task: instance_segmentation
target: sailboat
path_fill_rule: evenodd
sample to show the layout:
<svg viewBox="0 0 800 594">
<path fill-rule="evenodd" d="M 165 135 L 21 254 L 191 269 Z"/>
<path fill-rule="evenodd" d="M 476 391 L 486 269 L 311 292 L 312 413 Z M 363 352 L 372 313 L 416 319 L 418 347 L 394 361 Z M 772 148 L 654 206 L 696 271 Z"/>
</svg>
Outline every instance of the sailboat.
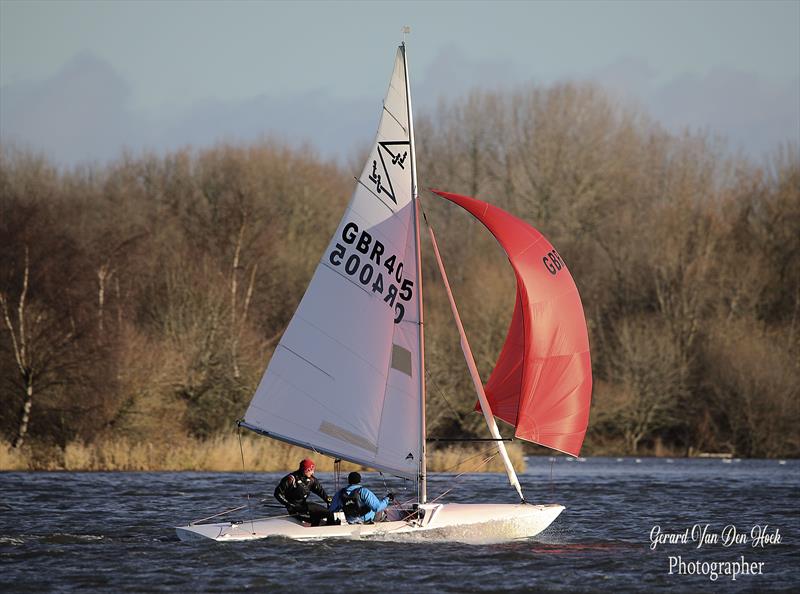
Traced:
<svg viewBox="0 0 800 594">
<path fill-rule="evenodd" d="M 592 378 L 586 322 L 577 288 L 561 256 L 538 230 L 503 210 L 474 198 L 434 190 L 439 196 L 465 209 L 486 226 L 505 250 L 517 278 L 516 302 L 508 334 L 494 369 L 485 387 L 480 379 L 444 269 L 432 227 L 428 230 L 478 398 L 478 403 L 519 500 L 515 503 L 456 504 L 427 500 L 424 327 L 420 254 L 420 205 L 417 188 L 414 132 L 405 42 L 398 47 L 374 145 L 355 186 L 354 193 L 298 307 L 275 351 L 239 426 L 262 435 L 414 481 L 417 502 L 389 507 L 385 521 L 369 524 L 311 526 L 288 516 L 209 523 L 193 523 L 175 528 L 179 538 L 237 541 L 275 536 L 306 540 L 436 533 L 445 536 L 479 529 L 504 538 L 531 538 L 549 526 L 565 508 L 557 504 L 538 505 L 526 501 L 496 423 L 495 416 L 515 426 L 515 436 L 577 457 L 588 423 Z"/>
</svg>

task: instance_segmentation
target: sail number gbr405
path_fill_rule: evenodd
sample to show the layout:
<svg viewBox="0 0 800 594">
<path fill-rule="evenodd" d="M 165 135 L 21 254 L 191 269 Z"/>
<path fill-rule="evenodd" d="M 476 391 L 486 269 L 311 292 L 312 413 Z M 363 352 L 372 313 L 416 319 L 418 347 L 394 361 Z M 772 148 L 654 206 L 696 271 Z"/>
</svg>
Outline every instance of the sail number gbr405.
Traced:
<svg viewBox="0 0 800 594">
<path fill-rule="evenodd" d="M 343 243 L 337 242 L 328 256 L 328 262 L 368 289 L 382 297 L 387 306 L 394 309 L 395 315 L 394 322 L 399 323 L 404 318 L 405 308 L 402 302 L 409 302 L 413 295 L 414 281 L 403 277 L 403 262 L 394 254 L 387 253 L 384 244 L 365 230 L 359 231 L 357 223 L 349 222 L 342 228 L 341 239 Z"/>
</svg>

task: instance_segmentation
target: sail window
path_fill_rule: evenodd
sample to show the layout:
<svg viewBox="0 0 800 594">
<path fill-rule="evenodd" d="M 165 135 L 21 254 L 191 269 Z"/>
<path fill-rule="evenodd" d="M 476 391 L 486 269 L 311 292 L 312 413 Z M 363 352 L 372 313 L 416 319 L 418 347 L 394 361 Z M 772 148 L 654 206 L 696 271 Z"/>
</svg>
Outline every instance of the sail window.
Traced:
<svg viewBox="0 0 800 594">
<path fill-rule="evenodd" d="M 391 367 L 412 377 L 411 352 L 400 345 L 393 344 Z"/>
</svg>

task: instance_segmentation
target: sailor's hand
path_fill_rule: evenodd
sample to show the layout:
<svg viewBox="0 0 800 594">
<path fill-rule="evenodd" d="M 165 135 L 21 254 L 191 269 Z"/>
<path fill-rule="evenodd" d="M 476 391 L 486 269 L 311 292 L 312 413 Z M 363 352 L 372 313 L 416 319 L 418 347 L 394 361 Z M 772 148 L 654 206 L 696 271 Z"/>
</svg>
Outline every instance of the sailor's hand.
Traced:
<svg viewBox="0 0 800 594">
<path fill-rule="evenodd" d="M 390 492 L 389 492 L 386 497 L 388 498 L 390 502 L 393 502 L 395 500 L 395 496 L 394 493 Z"/>
</svg>

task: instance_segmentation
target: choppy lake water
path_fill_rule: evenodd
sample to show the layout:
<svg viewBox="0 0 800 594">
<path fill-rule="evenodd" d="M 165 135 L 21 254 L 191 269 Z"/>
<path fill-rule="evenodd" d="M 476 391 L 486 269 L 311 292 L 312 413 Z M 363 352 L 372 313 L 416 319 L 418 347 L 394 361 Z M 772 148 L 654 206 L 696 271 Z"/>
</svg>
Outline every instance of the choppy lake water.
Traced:
<svg viewBox="0 0 800 594">
<path fill-rule="evenodd" d="M 195 591 L 199 592 L 272 591 L 443 592 L 649 590 L 795 591 L 800 581 L 800 519 L 798 511 L 800 488 L 800 461 L 748 460 L 743 461 L 592 458 L 582 461 L 529 457 L 527 472 L 520 477 L 528 500 L 535 503 L 558 502 L 568 507 L 550 528 L 534 539 L 491 544 L 427 541 L 334 541 L 302 543 L 280 539 L 238 543 L 180 542 L 173 527 L 245 503 L 244 493 L 270 494 L 281 474 L 201 473 L 0 473 L 0 592 L 102 591 L 107 592 Z M 503 474 L 472 474 L 457 478 L 453 475 L 431 475 L 429 499 L 453 487 L 444 501 L 513 503 L 516 497 Z M 402 495 L 403 483 L 364 472 L 364 483 L 381 495 L 388 487 Z M 319 473 L 324 485 L 333 492 L 333 475 Z M 657 525 L 667 542 L 651 545 Z M 734 581 L 731 574 L 739 563 L 739 573 Z M 726 544 L 735 529 L 736 541 Z M 743 575 L 743 563 L 753 572 Z"/>
</svg>

